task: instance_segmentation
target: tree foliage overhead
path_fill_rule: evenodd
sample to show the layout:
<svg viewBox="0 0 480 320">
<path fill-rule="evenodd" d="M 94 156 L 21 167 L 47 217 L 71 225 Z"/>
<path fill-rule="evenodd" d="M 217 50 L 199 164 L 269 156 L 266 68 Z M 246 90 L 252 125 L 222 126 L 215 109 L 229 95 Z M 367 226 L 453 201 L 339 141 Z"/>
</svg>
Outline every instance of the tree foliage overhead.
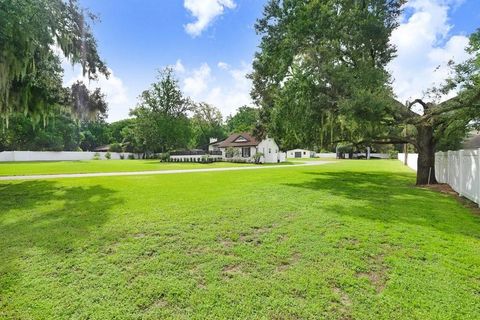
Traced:
<svg viewBox="0 0 480 320">
<path fill-rule="evenodd" d="M 269 131 L 285 146 L 292 146 L 298 144 L 314 144 L 321 146 L 343 139 L 363 140 L 368 136 L 380 134 L 384 129 L 383 116 L 392 105 L 384 103 L 391 94 L 389 83 L 389 75 L 385 68 L 388 62 L 394 57 L 395 49 L 389 42 L 390 34 L 398 24 L 397 20 L 404 0 L 328 0 L 322 1 L 272 0 L 266 5 L 262 19 L 257 22 L 256 30 L 262 36 L 260 51 L 256 53 L 253 65 L 254 71 L 250 76 L 253 82 L 252 96 L 262 108 L 261 120 L 265 125 L 262 132 Z"/>
<path fill-rule="evenodd" d="M 45 80 L 45 74 L 63 74 L 55 57 L 56 48 L 73 64 L 81 64 L 84 75 L 94 80 L 100 73 L 108 75 L 108 71 L 106 66 L 99 56 L 96 42 L 90 27 L 90 23 L 96 20 L 95 16 L 79 7 L 77 0 L 5 0 L 0 2 L 0 115 L 4 118 L 15 112 L 22 112 L 35 115 L 45 113 L 52 104 L 49 88 L 53 83 Z"/>
</svg>

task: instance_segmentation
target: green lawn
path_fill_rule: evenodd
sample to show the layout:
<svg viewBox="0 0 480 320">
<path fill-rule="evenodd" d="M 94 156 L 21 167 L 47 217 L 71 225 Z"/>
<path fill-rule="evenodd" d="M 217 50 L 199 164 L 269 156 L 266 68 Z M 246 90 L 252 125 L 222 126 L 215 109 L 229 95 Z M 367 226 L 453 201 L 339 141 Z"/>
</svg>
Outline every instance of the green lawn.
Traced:
<svg viewBox="0 0 480 320">
<path fill-rule="evenodd" d="M 55 174 L 84 173 L 117 172 L 147 171 L 164 170 L 212 168 L 234 167 L 243 166 L 250 166 L 253 164 L 222 162 L 217 162 L 208 164 L 194 163 L 162 163 L 158 160 L 88 160 L 86 161 L 70 161 L 24 162 L 8 162 L 0 163 L 0 176 L 13 175 Z"/>
<path fill-rule="evenodd" d="M 396 161 L 359 161 L 340 161 L 320 166 L 276 168 L 262 170 L 200 173 L 154 176 L 105 177 L 57 180 L 0 182 L 0 319 L 7 319 L 391 319 L 480 319 L 480 217 L 450 196 L 414 187 L 414 174 Z"/>
</svg>

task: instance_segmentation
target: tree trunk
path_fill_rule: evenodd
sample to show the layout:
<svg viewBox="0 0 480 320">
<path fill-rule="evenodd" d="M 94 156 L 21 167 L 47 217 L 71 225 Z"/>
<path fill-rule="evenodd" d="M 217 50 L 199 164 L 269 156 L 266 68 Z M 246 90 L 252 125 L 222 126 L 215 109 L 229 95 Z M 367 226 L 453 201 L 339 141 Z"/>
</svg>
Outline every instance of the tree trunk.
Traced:
<svg viewBox="0 0 480 320">
<path fill-rule="evenodd" d="M 435 176 L 435 145 L 433 133 L 433 127 L 429 124 L 421 124 L 416 126 L 417 130 L 417 147 L 418 151 L 417 172 L 416 185 L 436 184 L 437 182 Z"/>
</svg>

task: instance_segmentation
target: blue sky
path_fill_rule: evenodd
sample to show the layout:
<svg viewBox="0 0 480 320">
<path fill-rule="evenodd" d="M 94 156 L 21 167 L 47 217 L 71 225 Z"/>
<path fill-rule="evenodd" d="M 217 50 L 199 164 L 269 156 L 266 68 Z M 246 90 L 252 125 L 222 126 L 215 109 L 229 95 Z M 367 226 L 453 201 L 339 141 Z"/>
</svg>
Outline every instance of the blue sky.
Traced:
<svg viewBox="0 0 480 320">
<path fill-rule="evenodd" d="M 90 86 L 100 86 L 107 95 L 110 107 L 109 121 L 114 121 L 127 117 L 129 109 L 135 106 L 138 95 L 154 81 L 157 70 L 167 65 L 175 66 L 184 93 L 196 100 L 209 102 L 221 109 L 225 116 L 234 112 L 239 107 L 250 102 L 250 82 L 244 77 L 251 69 L 251 63 L 259 41 L 253 27 L 257 18 L 261 16 L 265 0 L 81 0 L 81 4 L 100 16 L 101 21 L 93 26 L 99 45 L 100 52 L 113 73 L 109 80 L 103 79 Z M 480 0 L 410 0 L 407 5 L 405 13 L 401 20 L 401 26 L 392 36 L 392 40 L 399 48 L 399 56 L 389 67 L 395 79 L 394 88 L 400 99 L 406 99 L 420 95 L 430 84 L 440 82 L 448 71 L 441 68 L 433 73 L 437 66 L 452 58 L 458 61 L 467 58 L 463 53 L 467 35 L 480 26 Z M 67 84 L 80 78 L 79 69 L 68 66 L 66 70 L 65 80 Z"/>
</svg>

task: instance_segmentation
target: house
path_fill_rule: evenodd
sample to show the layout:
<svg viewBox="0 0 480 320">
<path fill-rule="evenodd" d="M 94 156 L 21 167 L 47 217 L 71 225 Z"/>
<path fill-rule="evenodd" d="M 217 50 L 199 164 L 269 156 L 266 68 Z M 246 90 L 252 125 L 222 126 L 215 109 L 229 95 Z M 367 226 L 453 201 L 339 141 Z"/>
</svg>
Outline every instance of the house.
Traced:
<svg viewBox="0 0 480 320">
<path fill-rule="evenodd" d="M 293 149 L 287 151 L 287 158 L 311 158 L 315 157 L 315 152 L 309 150 L 303 149 Z"/>
<path fill-rule="evenodd" d="M 102 145 L 104 146 L 100 146 L 94 149 L 94 151 L 99 152 L 108 152 L 110 148 L 110 145 Z"/>
<path fill-rule="evenodd" d="M 258 140 L 249 133 L 244 132 L 242 133 L 236 133 L 232 134 L 223 141 L 217 141 L 211 140 L 208 149 L 210 151 L 221 151 L 222 157 L 226 160 L 240 159 L 253 162 L 256 153 L 258 152 L 264 154 L 260 158 L 260 163 L 276 163 L 285 161 L 285 153 L 280 152 L 279 148 L 274 139 L 268 137 L 262 140 Z"/>
</svg>

